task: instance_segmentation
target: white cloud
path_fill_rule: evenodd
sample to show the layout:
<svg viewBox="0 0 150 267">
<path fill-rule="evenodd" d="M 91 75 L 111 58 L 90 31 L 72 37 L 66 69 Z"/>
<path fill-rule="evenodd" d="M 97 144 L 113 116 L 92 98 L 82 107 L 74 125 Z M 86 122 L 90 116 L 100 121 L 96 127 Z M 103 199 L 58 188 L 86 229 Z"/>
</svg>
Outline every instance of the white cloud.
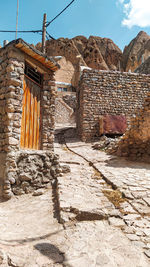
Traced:
<svg viewBox="0 0 150 267">
<path fill-rule="evenodd" d="M 120 3 L 123 3 L 125 1 L 123 0 L 119 0 Z"/>
<path fill-rule="evenodd" d="M 146 27 L 150 26 L 150 0 L 118 0 L 123 7 L 124 11 L 126 17 L 123 19 L 122 24 L 130 28 L 134 26 L 145 27 Z"/>
</svg>

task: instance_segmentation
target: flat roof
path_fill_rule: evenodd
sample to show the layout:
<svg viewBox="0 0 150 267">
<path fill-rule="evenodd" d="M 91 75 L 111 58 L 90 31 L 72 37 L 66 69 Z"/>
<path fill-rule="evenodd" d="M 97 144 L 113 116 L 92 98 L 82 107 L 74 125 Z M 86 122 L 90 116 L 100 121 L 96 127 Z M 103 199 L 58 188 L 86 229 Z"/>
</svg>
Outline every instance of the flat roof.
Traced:
<svg viewBox="0 0 150 267">
<path fill-rule="evenodd" d="M 13 46 L 24 52 L 26 54 L 35 59 L 47 68 L 53 70 L 51 71 L 56 71 L 60 68 L 59 64 L 55 61 L 53 57 L 49 57 L 35 48 L 31 45 L 30 45 L 23 40 L 24 39 L 19 38 L 19 39 L 9 42 L 6 46 L 0 49 L 4 49 L 10 46 Z"/>
</svg>

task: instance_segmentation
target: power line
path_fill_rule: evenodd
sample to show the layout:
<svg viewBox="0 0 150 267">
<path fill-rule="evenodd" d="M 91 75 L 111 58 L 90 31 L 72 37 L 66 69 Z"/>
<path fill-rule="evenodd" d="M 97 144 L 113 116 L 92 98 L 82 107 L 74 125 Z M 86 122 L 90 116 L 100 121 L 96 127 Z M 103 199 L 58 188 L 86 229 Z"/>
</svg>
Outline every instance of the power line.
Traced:
<svg viewBox="0 0 150 267">
<path fill-rule="evenodd" d="M 20 31 L 22 30 L 18 31 L 17 32 L 20 33 L 37 33 L 41 35 L 42 35 L 42 30 L 34 30 L 28 31 L 29 30 Z M 11 30 L 13 31 L 1 30 L 0 31 L 2 33 L 17 33 L 15 32 L 17 31 Z M 53 37 L 46 31 L 47 37 L 47 39 L 50 39 L 57 40 Z"/>
<path fill-rule="evenodd" d="M 19 30 L 21 31 L 17 31 L 17 33 L 36 33 L 42 35 L 42 30 L 33 30 L 29 31 L 25 30 L 23 31 Z M 52 39 L 53 40 L 57 40 L 46 31 L 46 34 L 47 40 Z M 16 33 L 16 31 L 12 30 L 13 31 L 1 30 L 0 29 L 0 33 Z"/>
<path fill-rule="evenodd" d="M 41 30 L 31 30 L 29 31 L 25 30 L 21 31 L 21 30 L 17 32 L 21 33 L 38 33 L 43 31 Z M 2 30 L 0 30 L 0 32 L 9 33 L 16 33 L 16 31 L 12 30 L 14 31 Z"/>
<path fill-rule="evenodd" d="M 0 30 L 1 33 L 16 33 L 17 36 L 17 32 L 20 33 L 40 33 L 38 34 L 42 33 L 42 30 L 23 30 L 23 31 L 21 30 L 17 31 L 17 21 L 16 23 L 16 28 L 15 32 L 14 30 L 8 31 L 10 30 Z M 69 6 L 76 0 L 72 0 L 63 10 L 50 21 L 46 23 L 46 28 L 57 18 L 67 9 L 69 8 Z M 57 40 L 53 37 L 46 31 L 47 37 L 49 37 L 50 39 Z M 18 11 L 18 6 L 19 8 L 18 0 L 17 2 L 17 13 Z M 17 19 L 18 21 L 18 12 L 17 14 Z"/>
<path fill-rule="evenodd" d="M 21 30 L 17 31 L 17 21 L 16 23 L 16 28 L 15 32 L 14 30 L 8 31 L 10 30 L 0 30 L 1 33 L 16 33 L 17 36 L 17 32 L 20 33 L 37 33 L 41 34 L 42 32 L 42 30 Z M 47 27 L 57 18 L 68 8 L 69 8 L 69 6 L 76 0 L 72 0 L 63 10 L 50 21 L 46 23 L 46 27 Z M 55 40 L 57 40 L 53 37 L 46 31 L 47 36 L 47 40 L 49 38 Z M 17 11 L 19 6 L 19 1 L 17 1 Z M 16 15 L 18 16 L 18 14 Z M 17 18 L 18 21 L 18 17 Z"/>
<path fill-rule="evenodd" d="M 72 0 L 59 14 L 54 17 L 51 21 L 47 22 L 46 27 L 47 27 L 57 18 L 71 5 L 75 0 Z"/>
<path fill-rule="evenodd" d="M 49 38 L 55 40 L 57 40 L 53 37 L 46 31 L 47 37 L 48 40 Z"/>
</svg>

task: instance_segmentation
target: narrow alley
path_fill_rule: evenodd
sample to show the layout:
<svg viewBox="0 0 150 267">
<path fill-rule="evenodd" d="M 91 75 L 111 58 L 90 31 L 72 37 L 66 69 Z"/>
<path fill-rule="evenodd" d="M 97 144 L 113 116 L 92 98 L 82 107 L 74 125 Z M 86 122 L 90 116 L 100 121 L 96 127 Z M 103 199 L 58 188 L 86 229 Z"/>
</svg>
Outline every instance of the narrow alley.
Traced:
<svg viewBox="0 0 150 267">
<path fill-rule="evenodd" d="M 60 157 L 60 161 L 62 172 L 53 185 L 36 196 L 29 194 L 28 195 L 16 196 L 7 202 L 1 202 L 0 217 L 1 217 L 0 224 L 1 229 L 0 238 L 0 266 L 5 267 L 59 267 L 63 266 L 70 267 L 97 267 L 95 266 L 120 267 L 148 267 L 150 263 L 149 259 L 150 255 L 150 210 L 148 201 L 150 197 L 150 184 L 149 169 L 146 164 L 137 164 L 108 156 L 105 152 L 92 150 L 90 143 L 84 143 L 79 141 L 76 137 L 75 128 L 56 129 L 55 151 Z"/>
</svg>

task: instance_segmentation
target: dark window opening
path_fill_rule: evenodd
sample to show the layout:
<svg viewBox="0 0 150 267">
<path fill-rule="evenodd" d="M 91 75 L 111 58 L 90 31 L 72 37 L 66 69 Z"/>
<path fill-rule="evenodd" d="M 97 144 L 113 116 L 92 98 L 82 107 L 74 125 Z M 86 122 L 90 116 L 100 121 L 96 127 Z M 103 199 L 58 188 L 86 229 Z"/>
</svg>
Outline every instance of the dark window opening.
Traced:
<svg viewBox="0 0 150 267">
<path fill-rule="evenodd" d="M 27 64 L 25 64 L 25 74 L 34 81 L 40 85 L 42 85 L 43 79 L 43 75 L 37 71 L 35 70 L 37 69 L 35 69 L 29 65 Z"/>
<path fill-rule="evenodd" d="M 59 92 L 67 92 L 67 88 L 62 87 L 58 87 L 57 90 Z"/>
<path fill-rule="evenodd" d="M 76 92 L 76 88 L 72 86 L 71 85 L 71 90 L 72 92 Z"/>
</svg>

